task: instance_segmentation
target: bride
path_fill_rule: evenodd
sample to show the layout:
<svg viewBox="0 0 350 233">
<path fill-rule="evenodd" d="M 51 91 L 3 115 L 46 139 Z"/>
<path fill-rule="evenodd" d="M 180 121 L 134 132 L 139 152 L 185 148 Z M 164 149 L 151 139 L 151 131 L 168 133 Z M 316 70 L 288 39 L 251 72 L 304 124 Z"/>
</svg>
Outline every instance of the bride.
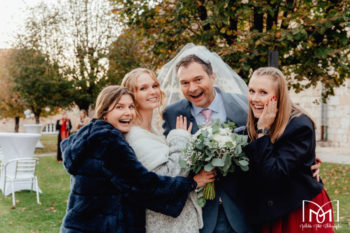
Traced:
<svg viewBox="0 0 350 233">
<path fill-rule="evenodd" d="M 134 150 L 137 157 L 142 164 L 149 170 L 161 175 L 174 176 L 188 176 L 179 166 L 179 159 L 183 156 L 182 152 L 188 142 L 192 128 L 192 122 L 187 128 L 187 118 L 178 115 L 176 122 L 176 129 L 172 130 L 166 138 L 152 125 L 153 118 L 161 118 L 152 114 L 156 108 L 160 116 L 165 96 L 160 89 L 160 85 L 155 74 L 151 70 L 143 68 L 136 68 L 125 75 L 122 82 L 122 86 L 126 87 L 134 93 L 136 102 L 137 118 L 126 137 L 126 139 Z M 181 214 L 176 219 L 150 210 L 146 210 L 146 231 L 150 233 L 197 233 L 203 227 L 202 210 L 197 201 L 197 196 L 194 191 L 190 194 Z"/>
</svg>

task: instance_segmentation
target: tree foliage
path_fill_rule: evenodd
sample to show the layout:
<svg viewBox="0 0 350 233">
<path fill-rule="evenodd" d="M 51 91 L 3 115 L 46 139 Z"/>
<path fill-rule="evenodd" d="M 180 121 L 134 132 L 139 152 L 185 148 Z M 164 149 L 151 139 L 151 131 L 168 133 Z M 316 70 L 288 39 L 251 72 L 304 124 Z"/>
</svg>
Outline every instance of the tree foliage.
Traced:
<svg viewBox="0 0 350 233">
<path fill-rule="evenodd" d="M 120 15 L 127 26 L 126 31 L 134 30 L 143 41 L 144 45 L 142 53 L 149 58 L 153 67 L 158 68 L 171 58 L 187 43 L 191 42 L 204 45 L 217 53 L 246 80 L 253 70 L 263 66 L 267 66 L 267 55 L 269 50 L 279 52 L 279 66 L 288 76 L 290 85 L 297 91 L 314 86 L 320 81 L 323 85 L 323 98 L 334 94 L 334 88 L 344 83 L 345 78 L 349 78 L 350 70 L 349 57 L 350 51 L 349 46 L 350 8 L 348 0 L 315 1 L 311 0 L 235 0 L 200 0 L 194 1 L 188 0 L 176 1 L 172 0 L 154 1 L 137 1 L 114 0 L 116 7 L 116 14 Z"/>
<path fill-rule="evenodd" d="M 34 49 L 23 48 L 15 50 L 12 59 L 12 66 L 8 66 L 8 70 L 14 81 L 14 91 L 24 100 L 25 104 L 34 114 L 36 119 L 36 123 L 40 122 L 39 118 L 42 113 L 46 113 L 45 109 L 50 108 L 54 114 L 55 108 L 71 106 L 73 100 L 68 96 L 72 96 L 72 87 L 71 82 L 65 79 L 59 71 L 57 64 L 50 62 L 48 58 L 39 51 Z"/>
<path fill-rule="evenodd" d="M 24 100 L 21 97 L 18 92 L 14 91 L 14 84 L 13 80 L 10 75 L 7 68 L 10 64 L 9 63 L 9 57 L 11 53 L 11 50 L 2 50 L 0 53 L 0 116 L 7 118 L 15 118 L 15 127 L 14 131 L 18 133 L 19 125 L 19 119 L 24 116 L 25 104 Z"/>
<path fill-rule="evenodd" d="M 152 68 L 150 65 L 151 61 L 147 57 L 142 54 L 142 50 L 144 45 L 142 39 L 140 39 L 135 31 L 127 31 L 122 34 L 111 44 L 108 55 L 109 63 L 108 76 L 109 83 L 114 84 L 120 84 L 125 74 L 135 68 L 139 67 Z"/>
</svg>

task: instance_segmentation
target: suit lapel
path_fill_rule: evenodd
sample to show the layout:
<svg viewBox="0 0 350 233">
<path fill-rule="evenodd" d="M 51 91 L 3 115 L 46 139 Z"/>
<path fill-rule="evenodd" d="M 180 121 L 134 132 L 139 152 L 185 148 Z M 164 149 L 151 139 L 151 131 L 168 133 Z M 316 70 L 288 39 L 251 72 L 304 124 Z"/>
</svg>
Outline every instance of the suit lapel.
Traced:
<svg viewBox="0 0 350 233">
<path fill-rule="evenodd" d="M 229 121 L 233 122 L 238 126 L 246 125 L 245 124 L 245 120 L 243 116 L 243 120 L 244 119 L 242 122 L 242 114 L 238 112 L 237 113 L 238 104 L 231 94 L 226 93 L 221 91 L 220 89 L 216 88 L 217 92 L 219 92 L 221 95 L 223 100 L 224 106 L 226 113 L 226 120 Z"/>
<path fill-rule="evenodd" d="M 216 88 L 216 91 L 221 94 L 223 101 L 224 106 L 226 113 L 226 120 L 228 121 L 235 122 L 235 114 L 234 110 L 235 110 L 234 104 L 230 95 L 224 92 L 223 92 L 218 88 Z"/>
</svg>

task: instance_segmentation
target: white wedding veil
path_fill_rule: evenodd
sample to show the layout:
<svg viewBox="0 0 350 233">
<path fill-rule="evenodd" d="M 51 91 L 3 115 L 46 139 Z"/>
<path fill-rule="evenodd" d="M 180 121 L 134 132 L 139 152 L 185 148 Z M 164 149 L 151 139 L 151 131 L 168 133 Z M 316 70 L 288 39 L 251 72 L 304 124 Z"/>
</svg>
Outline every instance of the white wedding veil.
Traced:
<svg viewBox="0 0 350 233">
<path fill-rule="evenodd" d="M 200 58 L 205 61 L 209 61 L 212 65 L 213 71 L 216 75 L 215 86 L 219 88 L 223 91 L 233 94 L 239 94 L 247 96 L 248 94 L 248 90 L 247 86 L 243 80 L 230 66 L 225 63 L 217 53 L 211 52 L 204 46 L 196 46 L 192 43 L 190 43 L 185 46 L 182 49 L 174 58 L 162 67 L 157 78 L 161 86 L 161 89 L 165 92 L 166 96 L 165 104 L 168 105 L 173 103 L 183 98 L 184 98 L 180 87 L 176 72 L 176 64 L 184 57 L 188 55 L 194 54 Z M 248 109 L 248 103 L 247 103 L 239 98 L 239 103 L 244 109 Z"/>
</svg>

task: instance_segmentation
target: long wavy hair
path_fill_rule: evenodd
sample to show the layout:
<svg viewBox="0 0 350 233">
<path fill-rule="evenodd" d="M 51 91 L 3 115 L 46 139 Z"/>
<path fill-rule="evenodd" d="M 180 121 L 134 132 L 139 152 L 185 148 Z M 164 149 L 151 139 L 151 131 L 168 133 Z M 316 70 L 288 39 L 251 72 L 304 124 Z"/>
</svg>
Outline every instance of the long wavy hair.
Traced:
<svg viewBox="0 0 350 233">
<path fill-rule="evenodd" d="M 303 114 L 307 115 L 310 119 L 315 127 L 315 124 L 312 118 L 300 107 L 294 104 L 291 100 L 288 90 L 286 79 L 282 72 L 278 69 L 273 67 L 261 67 L 253 72 L 251 79 L 256 78 L 266 77 L 273 81 L 276 89 L 277 106 L 278 110 L 275 120 L 272 125 L 270 130 L 270 134 L 271 142 L 274 143 L 284 133 L 285 129 L 289 122 L 292 118 L 297 117 Z M 251 140 L 255 140 L 258 136 L 256 126 L 256 121 L 251 107 L 249 107 L 247 125 L 248 135 Z"/>
<path fill-rule="evenodd" d="M 144 74 L 148 74 L 156 84 L 160 87 L 160 85 L 157 79 L 156 75 L 152 70 L 145 68 L 137 68 L 132 70 L 124 76 L 121 85 L 122 86 L 127 88 L 135 94 L 137 91 L 137 79 L 140 75 Z M 158 111 L 160 119 L 162 119 L 162 113 L 165 107 L 164 105 L 165 99 L 165 94 L 161 89 L 160 91 L 160 99 L 158 107 Z M 135 98 L 135 104 L 137 110 L 140 106 Z M 142 120 L 141 114 L 137 113 L 137 117 Z"/>
</svg>

